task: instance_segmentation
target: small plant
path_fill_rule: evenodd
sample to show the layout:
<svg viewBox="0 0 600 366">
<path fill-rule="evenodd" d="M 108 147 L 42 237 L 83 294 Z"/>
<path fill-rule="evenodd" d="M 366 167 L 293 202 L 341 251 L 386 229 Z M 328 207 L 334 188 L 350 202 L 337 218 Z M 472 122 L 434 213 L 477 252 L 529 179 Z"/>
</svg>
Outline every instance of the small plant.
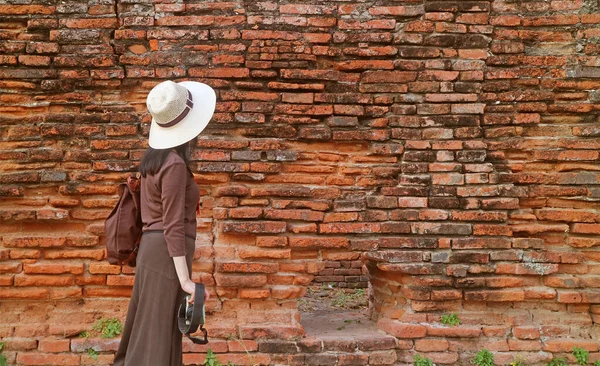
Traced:
<svg viewBox="0 0 600 366">
<path fill-rule="evenodd" d="M 97 332 L 101 333 L 101 338 L 113 338 L 120 334 L 121 334 L 123 327 L 121 322 L 117 319 L 113 318 L 109 319 L 105 319 L 101 318 L 95 324 L 92 329 Z"/>
<path fill-rule="evenodd" d="M 208 366 L 222 366 L 222 365 L 216 357 L 211 349 L 209 348 L 206 355 L 203 365 Z"/>
<path fill-rule="evenodd" d="M 205 360 L 203 364 L 201 365 L 208 366 L 223 366 L 223 365 L 217 358 L 211 349 L 209 348 L 207 352 Z M 230 361 L 229 360 L 226 366 L 236 366 Z"/>
<path fill-rule="evenodd" d="M 348 325 L 352 323 L 353 322 L 357 323 L 355 324 L 360 324 L 361 322 L 361 321 L 357 319 L 351 320 L 353 319 L 345 319 L 344 322 L 345 324 L 337 328 L 337 330 L 341 330 L 345 329 L 346 325 Z"/>
<path fill-rule="evenodd" d="M 337 307 L 342 307 L 346 305 L 350 298 L 351 297 L 342 290 L 336 294 L 336 297 L 331 301 L 331 305 Z"/>
<path fill-rule="evenodd" d="M 298 300 L 298 305 L 301 306 L 306 306 L 308 305 L 308 301 L 302 298 Z"/>
<path fill-rule="evenodd" d="M 345 329 L 346 324 L 349 324 L 353 321 L 351 320 L 348 319 L 344 320 L 344 322 L 345 324 L 337 328 L 337 330 L 341 330 Z"/>
<path fill-rule="evenodd" d="M 600 366 L 600 361 L 595 361 L 593 365 L 594 366 Z"/>
<path fill-rule="evenodd" d="M 234 336 L 236 335 L 231 334 L 227 335 L 226 338 L 227 340 L 236 341 L 244 350 L 244 351 L 248 357 L 249 363 L 254 366 L 253 356 L 252 355 L 247 348 L 244 342 L 243 343 L 243 338 L 240 329 L 239 337 Z M 236 366 L 230 361 L 229 360 L 227 366 Z"/>
<path fill-rule="evenodd" d="M 331 301 L 331 305 L 338 308 L 342 307 L 346 307 L 352 303 L 362 302 L 366 301 L 366 293 L 364 289 L 357 289 L 352 293 L 346 293 L 343 289 L 339 289 L 335 294 L 335 298 Z"/>
<path fill-rule="evenodd" d="M 509 366 L 524 366 L 524 362 L 521 356 L 517 356 L 515 360 L 511 361 L 509 364 Z"/>
<path fill-rule="evenodd" d="M 432 360 L 428 358 L 426 358 L 418 354 L 413 357 L 414 361 L 413 365 L 416 366 L 432 366 L 434 365 Z"/>
<path fill-rule="evenodd" d="M 86 339 L 90 337 L 90 333 L 87 331 L 82 331 L 79 335 L 78 334 L 79 338 L 86 338 Z"/>
<path fill-rule="evenodd" d="M 92 360 L 97 360 L 98 358 L 99 353 L 91 347 L 87 349 L 87 353 L 88 357 L 94 359 Z"/>
<path fill-rule="evenodd" d="M 4 342 L 0 342 L 0 366 L 7 366 L 7 360 L 5 356 L 1 354 L 5 345 L 5 343 Z"/>
<path fill-rule="evenodd" d="M 558 358 L 551 360 L 548 364 L 548 366 L 567 366 L 567 364 L 564 358 Z"/>
<path fill-rule="evenodd" d="M 586 350 L 582 348 L 578 347 L 574 347 L 573 351 L 572 353 L 576 360 L 579 365 L 587 365 L 589 357 L 589 352 Z"/>
<path fill-rule="evenodd" d="M 444 325 L 456 326 L 460 324 L 460 321 L 457 315 L 457 314 L 452 313 L 454 314 L 444 315 L 442 316 L 441 321 Z"/>
<path fill-rule="evenodd" d="M 477 353 L 472 361 L 472 363 L 478 366 L 494 366 L 494 357 L 492 353 L 486 349 L 483 349 L 478 352 Z"/>
<path fill-rule="evenodd" d="M 335 283 L 331 283 L 333 284 L 323 284 L 321 287 L 321 291 L 324 291 L 329 289 L 333 289 L 335 287 Z"/>
</svg>

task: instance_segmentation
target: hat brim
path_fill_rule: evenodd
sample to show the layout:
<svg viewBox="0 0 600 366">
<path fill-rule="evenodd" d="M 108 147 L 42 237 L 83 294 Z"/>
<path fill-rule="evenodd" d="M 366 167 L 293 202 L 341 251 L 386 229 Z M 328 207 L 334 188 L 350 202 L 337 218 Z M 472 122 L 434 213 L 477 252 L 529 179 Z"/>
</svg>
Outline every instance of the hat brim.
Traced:
<svg viewBox="0 0 600 366">
<path fill-rule="evenodd" d="M 157 124 L 153 117 L 149 134 L 149 146 L 155 149 L 163 149 L 172 148 L 183 144 L 191 140 L 200 134 L 207 126 L 214 113 L 216 102 L 216 95 L 213 89 L 209 86 L 202 83 L 190 81 L 179 82 L 179 84 L 187 88 L 192 95 L 193 103 L 193 107 L 185 118 L 174 126 L 165 128 Z"/>
</svg>

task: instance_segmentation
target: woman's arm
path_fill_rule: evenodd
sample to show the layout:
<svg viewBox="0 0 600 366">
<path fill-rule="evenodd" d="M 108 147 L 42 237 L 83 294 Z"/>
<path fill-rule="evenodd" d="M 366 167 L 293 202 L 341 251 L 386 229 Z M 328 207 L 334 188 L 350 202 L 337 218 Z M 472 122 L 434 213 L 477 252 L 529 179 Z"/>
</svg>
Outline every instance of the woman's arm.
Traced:
<svg viewBox="0 0 600 366">
<path fill-rule="evenodd" d="M 189 272 L 185 256 L 180 256 L 176 257 L 172 257 L 175 267 L 178 278 L 180 283 L 185 292 L 193 293 L 189 291 L 184 287 L 188 282 L 192 282 L 189 277 Z"/>
<path fill-rule="evenodd" d="M 190 303 L 193 303 L 195 292 L 195 284 L 189 277 L 189 272 L 185 256 L 181 256 L 177 257 L 172 257 L 180 284 L 183 290 L 191 295 Z M 210 295 L 205 287 L 204 295 L 205 297 L 205 301 L 209 299 Z"/>
</svg>

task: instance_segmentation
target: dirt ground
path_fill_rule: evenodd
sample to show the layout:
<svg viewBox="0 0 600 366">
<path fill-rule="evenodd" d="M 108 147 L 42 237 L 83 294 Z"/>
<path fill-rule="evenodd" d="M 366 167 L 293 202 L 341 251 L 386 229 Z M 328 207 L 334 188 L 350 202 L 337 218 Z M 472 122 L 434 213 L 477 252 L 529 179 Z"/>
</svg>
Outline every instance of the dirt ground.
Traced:
<svg viewBox="0 0 600 366">
<path fill-rule="evenodd" d="M 308 288 L 305 297 L 299 300 L 299 309 L 301 313 L 301 322 L 307 335 L 322 337 L 345 337 L 355 335 L 365 335 L 378 332 L 376 325 L 368 316 L 368 289 L 348 289 L 338 288 L 325 284 L 314 284 Z"/>
<path fill-rule="evenodd" d="M 326 311 L 361 310 L 366 310 L 368 306 L 368 298 L 367 289 L 359 289 L 337 288 L 331 285 L 325 284 L 314 284 L 307 288 L 306 296 L 299 301 L 299 310 L 304 313 L 310 313 Z"/>
</svg>

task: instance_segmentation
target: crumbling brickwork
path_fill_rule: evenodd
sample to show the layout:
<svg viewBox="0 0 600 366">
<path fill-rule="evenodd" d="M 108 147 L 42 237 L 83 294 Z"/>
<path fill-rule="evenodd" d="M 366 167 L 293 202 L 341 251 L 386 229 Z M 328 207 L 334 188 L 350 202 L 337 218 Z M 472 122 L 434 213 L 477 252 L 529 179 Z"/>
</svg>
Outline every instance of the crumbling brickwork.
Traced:
<svg viewBox="0 0 600 366">
<path fill-rule="evenodd" d="M 418 352 L 441 364 L 467 364 L 476 350 L 492 349 L 500 365 L 521 354 L 529 364 L 544 364 L 554 356 L 567 356 L 576 345 L 591 352 L 591 360 L 600 360 L 600 151 L 600 9 L 597 0 L 523 0 L 461 1 L 450 0 L 260 1 L 104 0 L 73 1 L 7 0 L 0 7 L 0 333 L 10 365 L 110 364 L 118 339 L 76 339 L 100 317 L 124 317 L 135 269 L 108 265 L 104 259 L 102 222 L 116 201 L 116 185 L 135 169 L 145 148 L 150 119 L 144 105 L 147 92 L 160 81 L 191 79 L 211 84 L 218 92 L 217 114 L 199 141 L 192 163 L 202 195 L 194 276 L 211 290 L 209 325 L 213 349 L 239 364 L 408 364 Z M 398 341 L 383 349 L 373 344 L 288 341 L 303 335 L 296 303 L 312 281 L 371 288 L 375 321 Z M 206 348 L 185 343 L 185 363 L 202 363 Z M 440 325 L 441 315 L 457 312 L 462 324 L 454 328 Z M 101 352 L 96 361 L 86 355 L 90 346 Z"/>
</svg>

